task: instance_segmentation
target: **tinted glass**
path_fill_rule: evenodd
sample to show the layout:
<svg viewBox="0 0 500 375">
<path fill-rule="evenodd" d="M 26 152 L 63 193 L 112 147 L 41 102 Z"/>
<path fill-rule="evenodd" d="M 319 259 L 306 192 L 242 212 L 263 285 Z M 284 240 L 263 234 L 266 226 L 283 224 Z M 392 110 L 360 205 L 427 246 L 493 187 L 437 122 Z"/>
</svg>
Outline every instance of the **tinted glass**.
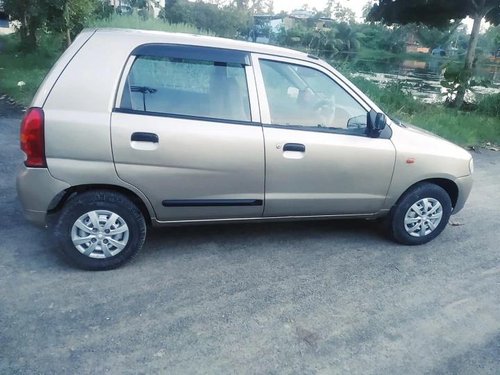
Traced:
<svg viewBox="0 0 500 375">
<path fill-rule="evenodd" d="M 364 135 L 366 131 L 367 119 L 367 111 L 341 87 L 329 77 L 320 71 L 307 67 L 284 63 L 262 60 L 261 67 L 271 114 L 271 124 L 301 128 L 307 127 L 320 131 L 335 131 L 343 133 Z"/>
<path fill-rule="evenodd" d="M 163 57 L 137 57 L 129 74 L 123 96 L 121 107 L 138 111 L 211 118 L 240 121 L 250 121 L 250 112 L 245 70 L 243 65 L 237 64 L 218 63 L 210 61 L 191 60 Z"/>
</svg>

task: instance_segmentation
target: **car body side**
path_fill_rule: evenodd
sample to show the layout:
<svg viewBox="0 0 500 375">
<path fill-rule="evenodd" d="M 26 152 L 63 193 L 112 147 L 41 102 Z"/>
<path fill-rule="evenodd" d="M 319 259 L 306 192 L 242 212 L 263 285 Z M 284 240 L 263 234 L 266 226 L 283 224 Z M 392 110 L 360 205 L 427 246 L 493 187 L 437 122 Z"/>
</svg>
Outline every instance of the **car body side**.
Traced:
<svg viewBox="0 0 500 375">
<path fill-rule="evenodd" d="M 34 99 L 31 107 L 42 107 L 45 114 L 45 150 L 48 169 L 21 167 L 17 180 L 18 190 L 27 218 L 36 224 L 45 225 L 47 221 L 47 214 L 57 210 L 72 194 L 93 189 L 108 189 L 122 191 L 137 204 L 149 222 L 156 225 L 178 223 L 182 221 L 159 221 L 154 205 L 139 188 L 121 179 L 117 173 L 112 146 L 111 116 L 116 103 L 127 62 L 134 48 L 147 43 L 187 44 L 214 48 L 243 49 L 246 45 L 250 54 L 278 56 L 317 65 L 348 90 L 368 108 L 382 112 L 374 103 L 326 63 L 302 53 L 275 47 L 242 43 L 226 40 L 222 46 L 219 38 L 190 36 L 151 32 L 104 30 L 87 30 L 82 32 L 49 73 Z M 408 188 L 422 181 L 431 181 L 445 188 L 452 199 L 455 214 L 461 209 L 472 187 L 472 177 L 468 165 L 470 154 L 449 142 L 428 136 L 417 130 L 400 126 L 390 120 L 388 125 L 392 131 L 391 140 L 395 153 L 393 174 L 382 209 L 362 215 L 337 215 L 343 217 L 359 216 L 369 218 L 386 215 Z M 262 122 L 261 111 L 256 107 L 256 100 L 251 100 L 252 121 L 258 123 Z M 270 217 L 234 217 L 229 220 L 279 219 Z M 257 96 L 255 87 L 250 87 L 250 96 Z M 78 95 L 73 95 L 75 87 L 82 88 Z M 33 185 L 40 187 L 34 192 Z"/>
</svg>

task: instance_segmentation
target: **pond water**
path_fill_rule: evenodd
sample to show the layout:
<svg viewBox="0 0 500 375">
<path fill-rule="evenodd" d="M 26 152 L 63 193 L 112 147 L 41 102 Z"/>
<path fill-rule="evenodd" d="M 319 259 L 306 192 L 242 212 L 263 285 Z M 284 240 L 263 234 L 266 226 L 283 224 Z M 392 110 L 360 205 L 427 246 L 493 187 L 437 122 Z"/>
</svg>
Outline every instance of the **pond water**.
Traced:
<svg viewBox="0 0 500 375">
<path fill-rule="evenodd" d="M 438 58 L 431 58 L 433 59 L 423 60 L 410 59 L 401 61 L 387 60 L 359 60 L 355 61 L 354 66 L 356 71 L 355 75 L 359 75 L 380 85 L 384 85 L 397 80 L 417 98 L 425 102 L 432 103 L 441 102 L 445 100 L 446 95 L 444 90 L 440 83 L 443 78 L 444 69 L 449 60 Z M 497 93 L 500 93 L 500 64 L 491 63 L 479 65 L 476 69 L 476 75 L 489 81 L 488 87 L 479 86 L 472 89 L 474 95 L 478 96 Z"/>
</svg>

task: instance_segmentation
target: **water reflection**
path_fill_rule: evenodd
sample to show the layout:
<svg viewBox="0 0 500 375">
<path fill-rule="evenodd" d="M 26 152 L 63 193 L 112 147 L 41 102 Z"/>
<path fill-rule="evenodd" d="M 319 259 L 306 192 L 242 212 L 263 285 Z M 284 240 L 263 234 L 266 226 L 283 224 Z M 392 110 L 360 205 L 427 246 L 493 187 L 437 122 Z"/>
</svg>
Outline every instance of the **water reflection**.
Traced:
<svg viewBox="0 0 500 375">
<path fill-rule="evenodd" d="M 399 60 L 364 60 L 360 59 L 353 62 L 358 75 L 382 85 L 395 81 L 399 82 L 417 98 L 425 102 L 442 102 L 445 98 L 445 92 L 440 83 L 443 79 L 445 66 L 450 60 L 437 58 L 432 58 L 424 60 L 413 59 Z M 485 63 L 476 67 L 476 75 L 481 78 L 490 81 L 489 87 L 474 87 L 473 90 L 476 94 L 481 95 L 500 93 L 500 64 Z"/>
</svg>

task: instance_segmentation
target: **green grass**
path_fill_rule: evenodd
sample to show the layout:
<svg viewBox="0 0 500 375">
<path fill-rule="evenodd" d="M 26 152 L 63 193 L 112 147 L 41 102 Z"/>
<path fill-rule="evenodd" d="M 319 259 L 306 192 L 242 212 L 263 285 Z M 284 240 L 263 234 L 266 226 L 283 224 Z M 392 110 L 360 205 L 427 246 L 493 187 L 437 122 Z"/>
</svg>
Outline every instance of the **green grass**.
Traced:
<svg viewBox="0 0 500 375">
<path fill-rule="evenodd" d="M 173 24 L 167 23 L 155 18 L 151 18 L 144 20 L 136 15 L 121 16 L 115 15 L 108 19 L 90 20 L 86 26 L 92 28 L 101 28 L 105 27 L 110 28 L 126 28 L 133 29 L 152 30 L 168 32 L 174 32 L 195 34 L 214 35 L 208 31 L 197 29 L 195 26 L 187 24 Z"/>
<path fill-rule="evenodd" d="M 30 102 L 40 84 L 51 67 L 60 55 L 63 43 L 62 38 L 45 35 L 41 38 L 41 45 L 39 49 L 30 53 L 20 51 L 18 47 L 19 43 L 18 35 L 0 36 L 0 43 L 4 46 L 0 53 L 0 92 L 9 96 L 22 105 L 27 106 Z M 25 82 L 25 86 L 19 86 L 19 84 Z"/>
<path fill-rule="evenodd" d="M 436 104 L 425 104 L 415 99 L 398 84 L 394 83 L 382 88 L 372 82 L 360 77 L 351 77 L 352 81 L 387 113 L 392 117 L 423 128 L 463 146 L 482 144 L 488 142 L 500 144 L 500 95 L 493 95 L 484 97 L 478 106 L 478 110 L 474 112 L 467 112 L 459 111 Z"/>
<path fill-rule="evenodd" d="M 482 144 L 489 142 L 500 144 L 500 117 L 494 117 L 468 112 L 462 112 L 447 108 L 439 107 L 435 105 L 429 105 L 426 111 L 420 112 L 409 116 L 405 115 L 400 117 L 412 124 L 426 129 L 458 144 L 466 146 Z"/>
</svg>

